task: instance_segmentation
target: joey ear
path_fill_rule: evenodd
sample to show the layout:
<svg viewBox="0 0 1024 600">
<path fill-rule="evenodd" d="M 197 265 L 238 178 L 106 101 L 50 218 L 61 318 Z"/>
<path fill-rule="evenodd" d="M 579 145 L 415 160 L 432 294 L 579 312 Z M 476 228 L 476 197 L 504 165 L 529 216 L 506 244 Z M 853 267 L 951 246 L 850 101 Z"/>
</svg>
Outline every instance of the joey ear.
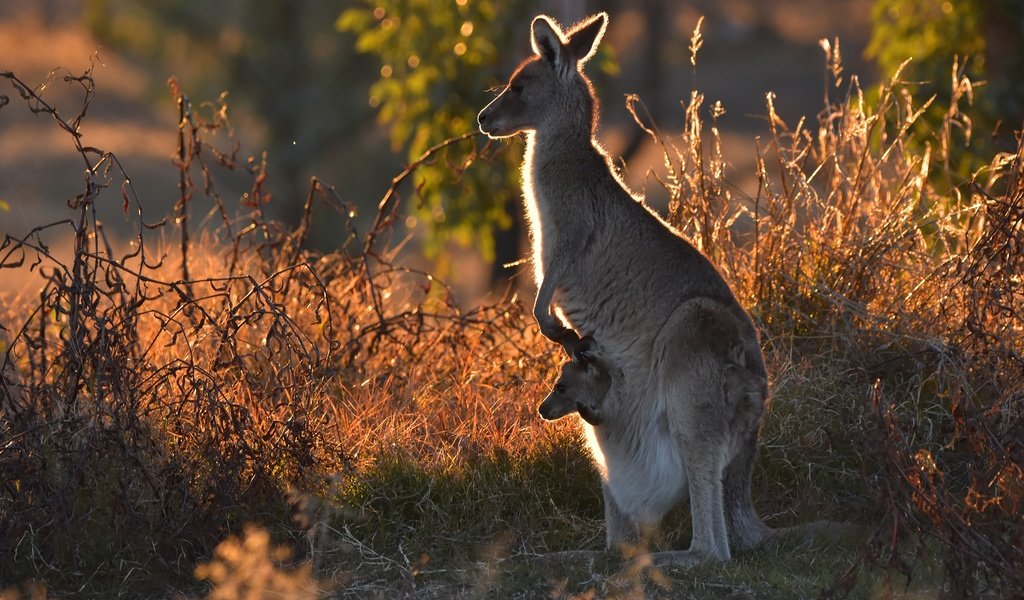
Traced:
<svg viewBox="0 0 1024 600">
<path fill-rule="evenodd" d="M 556 65 L 564 58 L 565 42 L 560 26 L 550 18 L 544 15 L 540 15 L 533 20 L 531 42 L 534 52 Z"/>
<path fill-rule="evenodd" d="M 604 35 L 609 21 L 608 13 L 602 12 L 576 26 L 568 34 L 568 40 L 566 44 L 569 53 L 580 67 L 594 55 L 600 42 Z"/>
<path fill-rule="evenodd" d="M 596 348 L 596 343 L 592 336 L 586 335 L 578 340 L 572 352 L 572 361 L 581 366 L 586 366 L 592 361 L 592 353 Z"/>
<path fill-rule="evenodd" d="M 599 370 L 609 374 L 612 370 L 612 365 L 606 354 L 598 348 L 592 348 L 578 353 L 577 355 L 581 363 L 585 366 L 594 366 Z"/>
</svg>

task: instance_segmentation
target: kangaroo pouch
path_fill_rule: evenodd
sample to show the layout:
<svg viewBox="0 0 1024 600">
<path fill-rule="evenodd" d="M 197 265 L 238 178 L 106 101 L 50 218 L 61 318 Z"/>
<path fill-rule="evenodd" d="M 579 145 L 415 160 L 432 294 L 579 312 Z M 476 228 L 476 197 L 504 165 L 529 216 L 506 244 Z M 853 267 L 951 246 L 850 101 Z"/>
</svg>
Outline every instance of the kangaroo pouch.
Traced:
<svg viewBox="0 0 1024 600">
<path fill-rule="evenodd" d="M 596 428 L 586 426 L 591 449 L 599 450 L 602 456 L 594 456 L 602 464 L 601 475 L 608 490 L 618 507 L 630 520 L 640 525 L 653 525 L 660 521 L 662 517 L 687 495 L 688 484 L 685 466 L 677 444 L 669 429 L 666 415 L 662 412 L 640 435 L 626 436 L 621 432 L 604 426 Z"/>
</svg>

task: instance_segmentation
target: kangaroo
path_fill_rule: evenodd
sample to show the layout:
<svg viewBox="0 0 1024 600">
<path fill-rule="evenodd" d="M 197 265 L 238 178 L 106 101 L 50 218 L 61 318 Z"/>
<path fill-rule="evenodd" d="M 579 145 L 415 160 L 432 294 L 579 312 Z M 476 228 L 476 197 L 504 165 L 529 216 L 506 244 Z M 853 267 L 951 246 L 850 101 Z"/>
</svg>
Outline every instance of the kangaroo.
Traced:
<svg viewBox="0 0 1024 600">
<path fill-rule="evenodd" d="M 604 420 L 604 409 L 603 401 L 611 386 L 614 368 L 592 338 L 588 336 L 580 339 L 574 357 L 562 364 L 560 375 L 552 390 L 537 408 L 540 416 L 546 420 L 557 420 L 577 411 L 583 420 L 593 426 L 601 425 Z"/>
<path fill-rule="evenodd" d="M 582 70 L 604 35 L 609 17 L 602 12 L 565 31 L 547 15 L 533 19 L 531 40 L 534 53 L 513 72 L 504 90 L 477 115 L 480 130 L 494 139 L 525 133 L 527 144 L 522 171 L 524 202 L 530 227 L 533 267 L 538 290 L 533 313 L 543 335 L 563 345 L 572 356 L 582 334 L 599 335 L 604 352 L 621 373 L 621 385 L 612 385 L 602 403 L 614 409 L 601 426 L 583 425 L 601 479 L 605 508 L 606 546 L 610 549 L 635 539 L 640 528 L 655 526 L 688 492 L 694 530 L 689 550 L 668 555 L 670 561 L 688 564 L 703 559 L 729 560 L 733 548 L 751 548 L 763 542 L 770 533 L 752 506 L 750 483 L 767 392 L 767 377 L 756 329 L 725 281 L 708 259 L 625 187 L 595 135 L 600 109 L 592 85 Z M 746 393 L 730 394 L 727 389 L 738 384 Z"/>
</svg>

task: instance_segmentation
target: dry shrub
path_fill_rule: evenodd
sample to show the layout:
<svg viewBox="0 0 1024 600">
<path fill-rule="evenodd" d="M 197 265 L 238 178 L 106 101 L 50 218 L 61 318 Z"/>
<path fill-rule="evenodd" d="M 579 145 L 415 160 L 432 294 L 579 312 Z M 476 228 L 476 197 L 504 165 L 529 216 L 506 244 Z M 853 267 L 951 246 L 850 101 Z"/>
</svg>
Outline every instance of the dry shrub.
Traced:
<svg viewBox="0 0 1024 600">
<path fill-rule="evenodd" d="M 49 115 L 70 137 L 87 166 L 85 190 L 68 205 L 76 217 L 3 242 L 0 268 L 20 268 L 41 278 L 38 302 L 10 307 L 2 322 L 7 340 L 2 368 L 5 449 L 0 465 L 4 482 L 2 536 L 7 540 L 3 560 L 11 577 L 36 575 L 56 583 L 79 581 L 103 590 L 119 563 L 129 566 L 127 584 L 177 570 L 170 563 L 188 546 L 203 552 L 213 540 L 211 533 L 233 528 L 263 512 L 277 512 L 286 481 L 316 487 L 313 464 L 337 465 L 340 447 L 323 433 L 326 426 L 325 376 L 340 348 L 333 338 L 325 286 L 302 261 L 280 266 L 231 223 L 224 224 L 233 241 L 227 261 L 206 277 L 188 277 L 202 268 L 188 262 L 174 267 L 154 250 L 152 230 L 162 225 L 145 223 L 135 190 L 114 155 L 83 145 L 77 126 L 93 94 L 93 80 L 88 72 L 71 80 L 81 84 L 85 94 L 82 113 L 72 123 L 12 74 L 4 74 L 33 111 Z M 201 122 L 192 114 L 186 98 L 179 96 L 182 108 L 180 215 L 187 214 L 194 171 L 208 175 L 207 157 L 231 168 L 244 168 L 199 137 L 225 126 L 217 118 Z M 119 184 L 125 214 L 134 213 L 137 230 L 127 255 L 116 255 L 95 215 L 107 189 Z M 50 251 L 45 238 L 55 228 L 70 228 L 74 234 L 73 257 L 65 263 Z M 253 166 L 253 194 L 259 199 L 262 170 Z M 182 248 L 189 247 L 187 221 L 181 220 Z M 207 178 L 207 193 L 216 194 Z"/>
<path fill-rule="evenodd" d="M 64 80 L 82 87 L 82 112 L 71 121 L 12 73 L 3 73 L 31 111 L 53 118 L 87 165 L 84 191 L 68 205 L 75 218 L 34 229 L 23 237 L 6 236 L 0 249 L 0 268 L 40 280 L 39 296 L 7 306 L 0 322 L 0 409 L 3 444 L 0 450 L 0 560 L 5 584 L 38 577 L 58 590 L 101 591 L 126 586 L 139 590 L 191 585 L 189 563 L 210 554 L 217 539 L 251 521 L 279 524 L 289 521 L 288 488 L 326 496 L 335 475 L 358 467 L 395 444 L 443 463 L 537 442 L 522 427 L 532 408 L 519 402 L 523 374 L 552 368 L 552 356 L 531 357 L 526 315 L 515 301 L 464 313 L 455 306 L 446 287 L 428 275 L 397 266 L 387 232 L 397 210 L 398 188 L 417 166 L 396 178 L 368 235 L 356 232 L 355 210 L 319 180 L 312 180 L 300 226 L 293 232 L 266 218 L 266 158 L 241 160 L 223 99 L 195 110 L 175 82 L 169 82 L 181 116 L 176 164 L 181 177 L 173 224 L 146 222 L 135 188 L 114 155 L 85 145 L 77 128 L 93 96 L 94 82 L 88 72 Z M 127 253 L 119 256 L 96 217 L 97 203 L 112 200 L 111 188 L 119 188 L 124 214 L 137 225 Z M 322 255 L 303 248 L 314 206 L 326 206 L 348 233 L 340 250 Z M 238 217 L 219 194 L 214 175 L 218 170 L 240 172 L 252 182 Z M 221 225 L 196 236 L 188 222 L 195 195 L 211 203 Z M 64 227 L 74 233 L 72 258 L 63 261 L 47 244 L 49 234 Z M 176 248 L 160 247 L 152 230 L 174 230 Z M 424 161 L 468 137 L 432 148 Z"/>
</svg>

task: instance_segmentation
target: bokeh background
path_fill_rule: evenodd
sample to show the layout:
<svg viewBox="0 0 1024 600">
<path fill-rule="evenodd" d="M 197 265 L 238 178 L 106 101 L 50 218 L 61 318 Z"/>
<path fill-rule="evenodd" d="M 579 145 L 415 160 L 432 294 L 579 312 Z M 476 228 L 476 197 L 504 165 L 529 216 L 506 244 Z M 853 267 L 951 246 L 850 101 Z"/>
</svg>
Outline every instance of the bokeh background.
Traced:
<svg viewBox="0 0 1024 600">
<path fill-rule="evenodd" d="M 69 111 L 77 110 L 81 95 L 60 80 L 93 64 L 97 93 L 81 129 L 86 144 L 115 153 L 133 180 L 150 222 L 170 213 L 177 195 L 177 171 L 172 167 L 178 112 L 166 81 L 172 76 L 197 106 L 225 94 L 242 157 L 267 153 L 273 199 L 266 210 L 288 224 L 296 222 L 312 175 L 334 185 L 343 199 L 359 207 L 364 224 L 395 174 L 429 145 L 474 129 L 473 113 L 488 102 L 515 64 L 529 53 L 530 16 L 543 11 L 568 24 L 600 9 L 610 12 L 611 22 L 602 53 L 589 69 L 604 101 L 599 139 L 622 165 L 627 182 L 658 207 L 665 191 L 651 179 L 662 169 L 661 153 L 627 113 L 624 95 L 637 93 L 664 135 L 679 131 L 692 90 L 703 92 L 705 114 L 718 101 L 726 112 L 717 119 L 732 194 L 741 199 L 756 192 L 756 139 L 767 132 L 766 93 L 775 92 L 775 110 L 789 124 L 816 117 L 828 92 L 823 38 L 840 47 L 844 86 L 856 76 L 865 90 L 912 53 L 925 70 L 915 73 L 942 91 L 952 55 L 971 55 L 972 68 L 998 82 L 1015 68 L 1013 48 L 1020 49 L 1021 10 L 1008 1 L 951 3 L 928 0 L 779 0 L 609 1 L 459 0 L 439 4 L 423 0 L 347 1 L 236 0 L 214 3 L 126 0 L 45 1 L 0 5 L 0 70 L 15 72 L 29 86 L 47 86 L 45 97 Z M 521 152 L 516 146 L 488 172 L 478 167 L 456 186 L 446 186 L 443 169 L 424 169 L 415 182 L 425 191 L 417 209 L 407 198 L 408 259 L 449 278 L 462 304 L 474 304 L 524 269 L 504 267 L 524 255 L 516 170 Z M 0 234 L 22 234 L 37 225 L 68 216 L 66 202 L 81 190 L 81 163 L 63 131 L 11 104 L 0 115 Z M 344 224 L 317 218 L 311 242 L 324 250 L 337 246 Z M 130 230 L 115 198 L 96 207 L 110 234 Z M 218 182 L 225 197 L 238 199 L 247 184 L 227 177 Z M 691 64 L 691 38 L 701 16 L 702 44 L 695 69 Z M 6 271 L 0 289 L 16 289 L 21 279 Z"/>
</svg>

